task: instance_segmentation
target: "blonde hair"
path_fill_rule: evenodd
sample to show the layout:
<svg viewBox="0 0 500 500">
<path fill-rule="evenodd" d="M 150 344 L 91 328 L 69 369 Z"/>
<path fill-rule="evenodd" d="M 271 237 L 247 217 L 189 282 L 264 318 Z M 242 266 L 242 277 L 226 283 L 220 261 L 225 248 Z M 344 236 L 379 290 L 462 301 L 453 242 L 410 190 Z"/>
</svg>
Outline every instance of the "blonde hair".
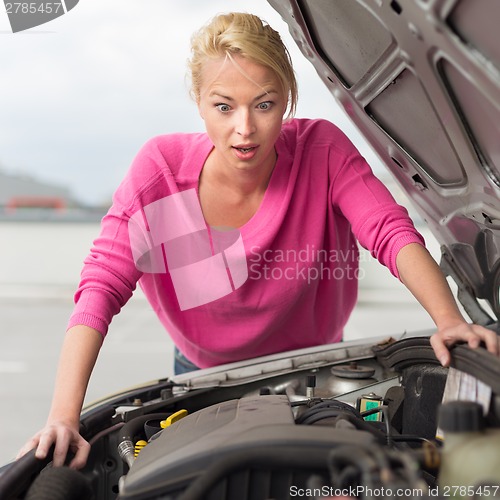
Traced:
<svg viewBox="0 0 500 500">
<path fill-rule="evenodd" d="M 297 83 L 290 56 L 277 31 L 258 17 L 254 15 L 245 13 L 229 13 L 215 16 L 212 20 L 193 35 L 191 41 L 191 57 L 188 62 L 189 75 L 191 79 L 191 94 L 196 103 L 200 100 L 201 76 L 204 61 L 208 58 L 214 59 L 239 55 L 270 69 L 274 72 L 280 82 L 283 92 L 287 96 L 289 112 L 287 118 L 292 117 L 296 109 L 298 97 Z"/>
</svg>

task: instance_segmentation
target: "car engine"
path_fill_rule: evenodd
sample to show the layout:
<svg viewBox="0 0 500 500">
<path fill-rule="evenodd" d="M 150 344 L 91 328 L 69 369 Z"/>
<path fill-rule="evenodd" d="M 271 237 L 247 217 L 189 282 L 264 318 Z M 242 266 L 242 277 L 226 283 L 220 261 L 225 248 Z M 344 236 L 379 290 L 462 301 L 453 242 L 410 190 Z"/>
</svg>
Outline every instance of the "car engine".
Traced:
<svg viewBox="0 0 500 500">
<path fill-rule="evenodd" d="M 91 443 L 91 453 L 85 469 L 54 468 L 27 455 L 0 475 L 0 495 L 2 499 L 108 499 L 139 500 L 168 499 L 251 500 L 346 497 L 363 499 L 406 498 L 459 498 L 500 497 L 500 422 L 498 416 L 498 395 L 500 391 L 500 363 L 483 348 L 472 350 L 460 345 L 453 349 L 453 366 L 447 369 L 438 364 L 426 336 L 372 344 L 351 342 L 259 362 L 232 369 L 194 372 L 120 394 L 85 410 L 81 422 L 81 433 Z"/>
</svg>

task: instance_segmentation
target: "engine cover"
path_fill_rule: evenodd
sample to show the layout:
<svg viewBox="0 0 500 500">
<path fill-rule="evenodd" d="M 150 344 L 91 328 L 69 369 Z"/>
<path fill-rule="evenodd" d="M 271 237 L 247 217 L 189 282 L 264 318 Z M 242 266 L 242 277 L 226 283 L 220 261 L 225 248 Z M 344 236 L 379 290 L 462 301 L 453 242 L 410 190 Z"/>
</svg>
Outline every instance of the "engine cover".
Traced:
<svg viewBox="0 0 500 500">
<path fill-rule="evenodd" d="M 227 464 L 227 469 L 234 469 L 240 463 L 251 461 L 253 465 L 263 463 L 268 474 L 265 483 L 273 488 L 272 468 L 268 463 L 270 459 L 277 470 L 282 463 L 279 482 L 281 486 L 289 488 L 290 484 L 301 484 L 306 476 L 283 478 L 281 472 L 292 474 L 294 470 L 307 471 L 321 463 L 327 474 L 327 456 L 332 447 L 341 444 L 365 444 L 374 438 L 370 433 L 357 430 L 339 429 L 323 426 L 296 425 L 287 396 L 273 395 L 247 397 L 224 402 L 205 408 L 178 421 L 155 436 L 141 452 L 121 485 L 120 499 L 148 498 L 152 495 L 170 495 L 174 498 L 214 465 Z M 247 488 L 249 484 L 241 484 L 243 464 L 239 471 L 239 479 L 232 488 Z M 224 470 L 219 471 L 219 475 L 224 475 Z"/>
</svg>

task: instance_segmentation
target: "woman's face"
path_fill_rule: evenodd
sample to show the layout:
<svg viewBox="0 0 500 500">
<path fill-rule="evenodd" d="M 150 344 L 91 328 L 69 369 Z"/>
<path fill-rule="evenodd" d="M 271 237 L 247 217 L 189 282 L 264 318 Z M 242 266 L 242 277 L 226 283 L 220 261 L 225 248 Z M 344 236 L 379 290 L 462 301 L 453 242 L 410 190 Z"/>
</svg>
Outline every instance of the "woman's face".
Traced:
<svg viewBox="0 0 500 500">
<path fill-rule="evenodd" d="M 202 70 L 202 82 L 198 105 L 200 114 L 204 121 L 207 132 L 215 147 L 214 152 L 217 161 L 221 166 L 247 170 L 272 168 L 276 159 L 274 145 L 280 133 L 287 102 L 287 97 L 281 88 L 280 82 L 272 70 L 239 56 L 233 56 L 233 60 L 226 58 L 205 61 Z"/>
</svg>

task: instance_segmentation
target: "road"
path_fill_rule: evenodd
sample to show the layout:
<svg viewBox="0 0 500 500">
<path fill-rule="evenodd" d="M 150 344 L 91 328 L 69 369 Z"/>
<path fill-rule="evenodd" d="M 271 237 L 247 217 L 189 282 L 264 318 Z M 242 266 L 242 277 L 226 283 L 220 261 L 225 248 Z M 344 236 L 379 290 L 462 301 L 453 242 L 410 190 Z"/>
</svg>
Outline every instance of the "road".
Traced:
<svg viewBox="0 0 500 500">
<path fill-rule="evenodd" d="M 24 298 L 0 298 L 0 315 L 2 322 L 0 361 L 0 399 L 1 403 L 0 422 L 0 439 L 2 443 L 0 450 L 0 465 L 11 459 L 22 444 L 43 425 L 48 412 L 59 351 L 72 305 L 70 298 L 47 299 L 29 296 Z M 144 300 L 131 300 L 121 315 L 115 318 L 108 338 L 104 344 L 89 385 L 86 402 L 90 402 L 103 396 L 138 383 L 171 375 L 173 371 L 172 355 L 174 347 Z"/>
</svg>

